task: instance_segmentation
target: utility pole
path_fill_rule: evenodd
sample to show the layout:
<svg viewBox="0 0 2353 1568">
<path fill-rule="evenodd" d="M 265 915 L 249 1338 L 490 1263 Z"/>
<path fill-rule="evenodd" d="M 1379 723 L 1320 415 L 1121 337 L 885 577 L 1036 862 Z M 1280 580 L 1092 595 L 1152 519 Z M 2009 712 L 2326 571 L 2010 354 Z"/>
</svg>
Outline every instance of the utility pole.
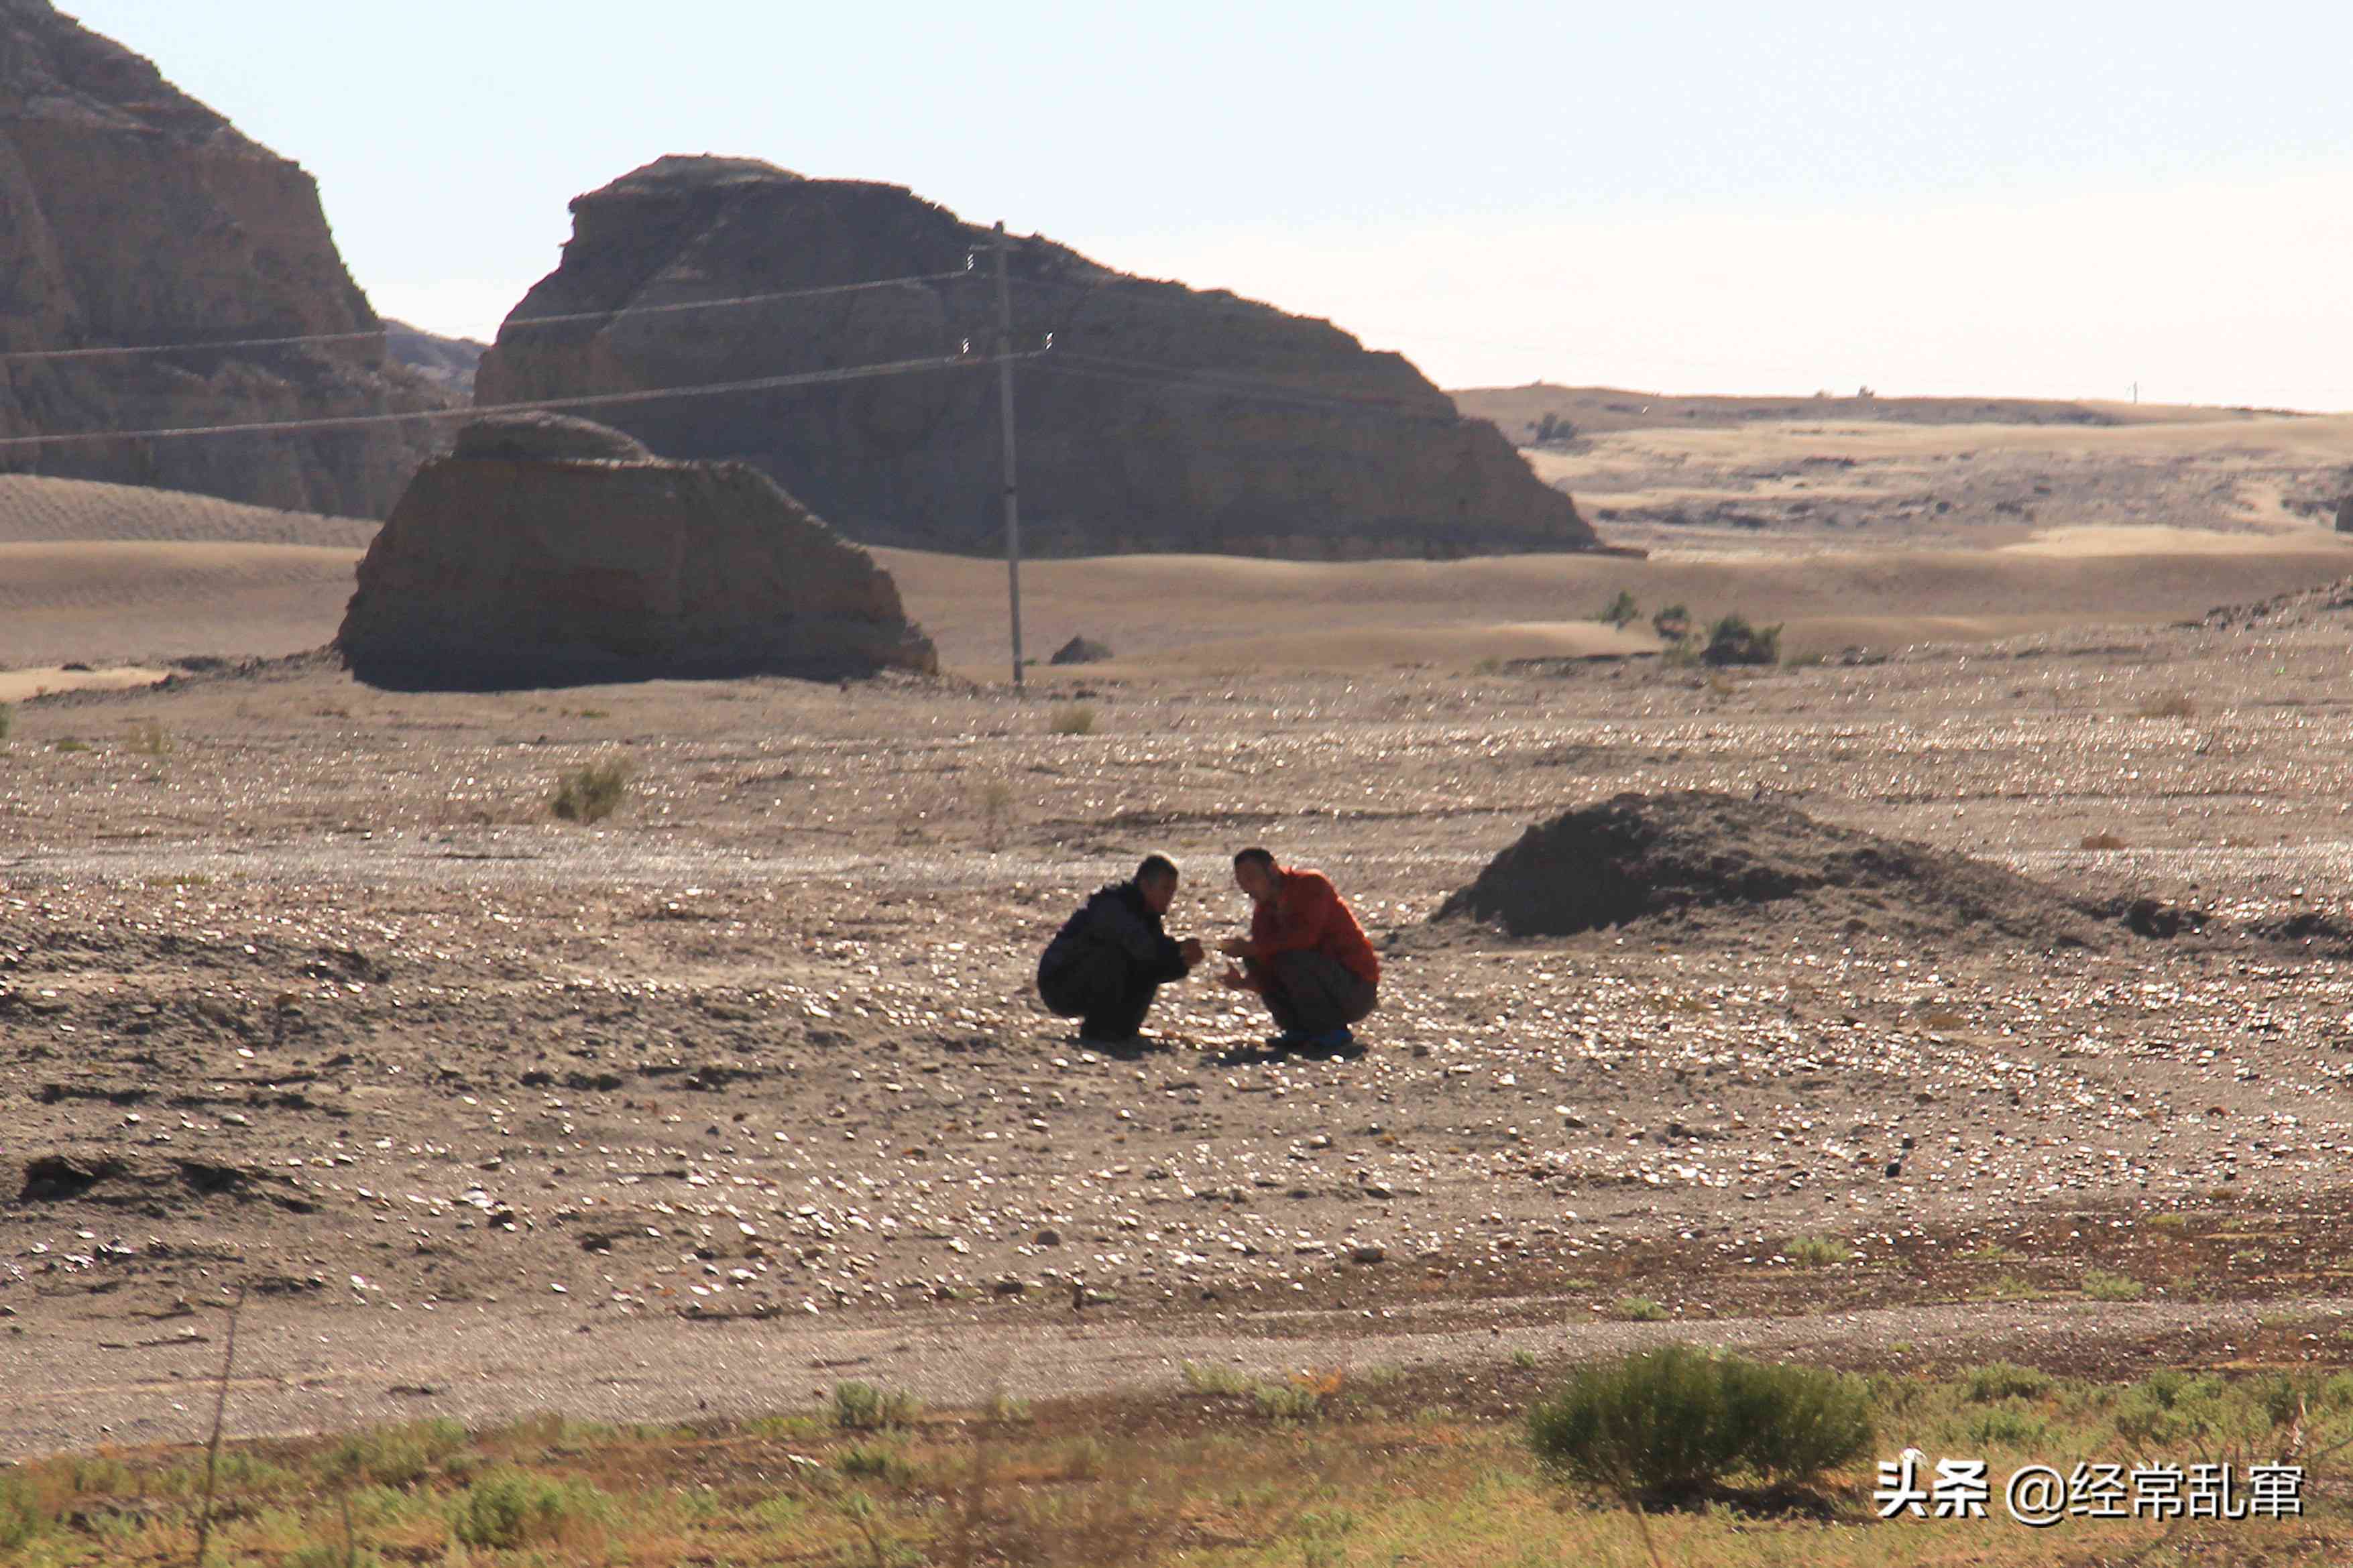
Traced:
<svg viewBox="0 0 2353 1568">
<path fill-rule="evenodd" d="M 1020 595 L 1020 543 L 1017 483 L 1014 392 L 1011 331 L 1012 324 L 1008 275 L 1008 240 L 1003 220 L 995 225 L 996 284 L 998 323 L 997 353 L 1000 416 L 1003 497 L 1008 578 L 1013 682 L 1018 690 L 1024 683 Z"/>
</svg>

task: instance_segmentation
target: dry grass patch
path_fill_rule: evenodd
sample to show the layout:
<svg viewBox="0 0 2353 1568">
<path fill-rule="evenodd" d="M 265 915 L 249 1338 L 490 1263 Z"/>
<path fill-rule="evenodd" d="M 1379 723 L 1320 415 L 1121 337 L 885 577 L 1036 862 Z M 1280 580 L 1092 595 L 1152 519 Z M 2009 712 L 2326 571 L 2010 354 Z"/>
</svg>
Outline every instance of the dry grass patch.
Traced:
<svg viewBox="0 0 2353 1568">
<path fill-rule="evenodd" d="M 2142 700 L 2134 710 L 2136 716 L 2146 719 L 2189 719 L 2196 717 L 2199 710 L 2197 701 L 2186 692 L 2177 690 L 2149 696 Z"/>
<path fill-rule="evenodd" d="M 2070 1519 L 2054 1533 L 2021 1530 L 1995 1509 L 1986 1521 L 1878 1521 L 1867 1500 L 1876 1460 L 1913 1445 L 1934 1457 L 1987 1457 L 1997 1477 L 2030 1460 L 2140 1454 L 2179 1463 L 2278 1454 L 2293 1439 L 2316 1468 L 2303 1521 L 2202 1521 L 2172 1536 L 2184 1562 L 2265 1560 L 2279 1568 L 2339 1562 L 2353 1533 L 2336 1445 L 2353 1436 L 2353 1374 L 2159 1373 L 2134 1384 L 2088 1384 L 2000 1363 L 1948 1377 L 1851 1377 L 1681 1350 L 1573 1373 L 1561 1399 L 1595 1415 L 1597 1474 L 1711 1475 L 1738 1487 L 1743 1514 L 1715 1506 L 1634 1515 L 1614 1482 L 1551 1458 L 1508 1401 L 1470 1411 L 1430 1406 L 1432 1392 L 1462 1387 L 1456 1373 L 1351 1382 L 1315 1373 L 1283 1381 L 1198 1371 L 1192 1394 L 1051 1403 L 1014 1422 L 991 1410 L 918 1412 L 885 1433 L 837 1426 L 832 1407 L 730 1426 L 607 1426 L 544 1415 L 476 1432 L 443 1421 L 320 1438 L 225 1445 L 211 1562 L 286 1568 L 396 1563 L 583 1568 L 695 1563 L 749 1568 L 937 1563 L 1039 1568 L 1608 1563 L 1757 1568 L 1797 1562 L 1839 1568 L 1967 1562 L 2002 1568 L 2048 1562 L 2055 1546 L 2084 1561 L 2126 1561 L 2167 1534 L 2166 1521 Z M 69 1454 L 0 1469 L 0 1563 L 25 1568 L 187 1568 L 204 1452 L 184 1448 Z M 1271 1419 L 1256 1407 L 1261 1386 L 1314 1394 L 1319 1419 Z M 1638 1361 L 1676 1397 L 1611 1396 Z M 1567 1397 L 1583 1375 L 1599 1391 L 1580 1406 Z M 1859 1419 L 1877 1429 L 1857 1447 Z"/>
<path fill-rule="evenodd" d="M 555 816 L 565 821 L 594 823 L 609 819 L 626 798 L 632 773 L 627 760 L 615 758 L 585 765 L 561 776 L 549 800 L 549 808 Z"/>
</svg>

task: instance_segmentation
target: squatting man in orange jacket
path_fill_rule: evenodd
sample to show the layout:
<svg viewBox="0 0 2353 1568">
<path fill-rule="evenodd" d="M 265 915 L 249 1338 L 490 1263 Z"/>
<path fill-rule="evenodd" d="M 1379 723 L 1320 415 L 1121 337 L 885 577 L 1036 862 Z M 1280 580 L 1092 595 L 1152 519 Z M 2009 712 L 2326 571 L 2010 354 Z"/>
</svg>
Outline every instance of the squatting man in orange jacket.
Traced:
<svg viewBox="0 0 2353 1568">
<path fill-rule="evenodd" d="M 1325 876 L 1314 870 L 1281 867 L 1268 849 L 1253 847 L 1234 856 L 1235 881 L 1254 903 L 1250 935 L 1221 942 L 1219 952 L 1241 962 L 1240 968 L 1229 967 L 1220 979 L 1227 987 L 1258 992 L 1282 1032 L 1270 1045 L 1274 1048 L 1344 1053 L 1356 1046 L 1349 1026 L 1366 1017 L 1377 1005 L 1379 963 L 1356 916 Z"/>
</svg>

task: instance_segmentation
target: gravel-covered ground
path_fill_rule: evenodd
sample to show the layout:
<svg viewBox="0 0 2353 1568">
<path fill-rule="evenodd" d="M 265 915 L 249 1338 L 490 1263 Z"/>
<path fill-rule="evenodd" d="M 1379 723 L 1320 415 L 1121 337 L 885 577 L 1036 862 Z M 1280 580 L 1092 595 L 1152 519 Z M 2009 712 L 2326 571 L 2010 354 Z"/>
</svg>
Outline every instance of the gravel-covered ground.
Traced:
<svg viewBox="0 0 2353 1568">
<path fill-rule="evenodd" d="M 1901 653 L 1883 662 L 1720 675 L 1621 662 L 1255 681 L 1054 678 L 1026 699 L 950 685 L 737 682 L 443 697 L 373 692 L 314 659 L 23 705 L 0 766 L 0 1323 L 43 1350 L 40 1408 L 0 1400 L 0 1428 L 56 1434 L 88 1351 L 91 1384 L 212 1332 L 238 1285 L 260 1322 L 425 1357 L 452 1319 L 533 1334 L 691 1317 L 761 1319 L 785 1355 L 799 1336 L 905 1323 L 909 1334 L 1067 1332 L 1073 1318 L 1139 1335 L 1599 1319 L 1655 1309 L 1683 1320 L 2123 1292 L 2188 1306 L 2330 1295 L 2353 1257 L 2338 1224 L 2353 1135 L 2353 973 L 2345 613 L 2322 598 L 2265 619 Z M 1625 791 L 1721 790 L 2023 871 L 2083 912 L 2084 944 L 2038 942 L 1890 902 L 1793 899 L 1536 940 L 1429 917 L 1529 824 Z M 1203 977 L 1164 994 L 1148 1050 L 1086 1051 L 1029 992 L 1036 951 L 1080 897 L 1158 848 L 1187 873 L 1170 926 L 1216 939 L 1246 918 L 1226 858 L 1252 841 L 1332 874 L 1386 951 L 1383 999 L 1354 1061 L 1269 1058 L 1262 1022 Z M 617 755 L 634 773 L 621 813 L 598 826 L 554 821 L 544 803 L 564 771 Z M 2122 916 L 2132 899 L 2158 900 L 2171 938 L 2139 934 Z"/>
</svg>

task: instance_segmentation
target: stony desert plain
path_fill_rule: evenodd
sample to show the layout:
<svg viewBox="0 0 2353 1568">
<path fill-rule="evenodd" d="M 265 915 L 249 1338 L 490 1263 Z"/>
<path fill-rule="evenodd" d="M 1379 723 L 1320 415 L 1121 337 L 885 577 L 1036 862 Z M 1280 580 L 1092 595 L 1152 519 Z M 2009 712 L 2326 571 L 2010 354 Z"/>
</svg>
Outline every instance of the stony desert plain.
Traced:
<svg viewBox="0 0 2353 1568">
<path fill-rule="evenodd" d="M 0 488 L 0 1450 L 201 1438 L 228 1302 L 246 1288 L 232 1432 L 538 1410 L 642 1418 L 792 1408 L 849 1375 L 952 1399 L 1174 1384 L 1179 1365 L 1403 1365 L 1473 1384 L 1511 1362 L 1682 1337 L 1895 1369 L 2005 1356 L 2111 1374 L 2166 1362 L 2337 1363 L 2353 1326 L 2353 549 L 2309 503 L 2342 493 L 2353 417 L 2028 405 L 1645 412 L 1640 395 L 1577 394 L 1580 436 L 1529 453 L 1630 557 L 1313 563 L 1174 556 L 1033 562 L 1025 575 L 1031 653 L 1084 632 L 1118 657 L 1008 683 L 1001 563 L 879 551 L 951 673 L 837 686 L 765 679 L 438 696 L 369 689 L 325 654 L 370 525 L 13 476 Z M 1711 789 L 1983 859 L 2051 886 L 2071 934 L 2048 941 L 1918 903 L 1790 899 L 1546 940 L 1430 917 L 1530 824 L 1624 792 Z M 1333 874 L 1385 953 L 1383 997 L 1356 1060 L 1271 1058 L 1259 1019 L 1202 975 L 1166 992 L 1141 1051 L 1090 1052 L 1033 1000 L 1036 952 L 1080 896 L 1160 849 L 1186 873 L 1170 927 L 1218 938 L 1246 919 L 1226 858 L 1250 842 Z M 1780 667 L 1716 671 L 1662 659 L 1650 633 L 1594 620 L 1621 587 L 1641 604 L 1786 625 Z M 550 816 L 559 775 L 611 758 L 631 773 L 621 810 L 595 826 Z M 1546 410 L 1491 393 L 1463 399 L 1515 428 Z M 2136 1282 L 2138 1300 L 2087 1300 L 2092 1269 Z M 1843 1260 L 1792 1259 L 1797 1238 L 1834 1241 Z"/>
</svg>

